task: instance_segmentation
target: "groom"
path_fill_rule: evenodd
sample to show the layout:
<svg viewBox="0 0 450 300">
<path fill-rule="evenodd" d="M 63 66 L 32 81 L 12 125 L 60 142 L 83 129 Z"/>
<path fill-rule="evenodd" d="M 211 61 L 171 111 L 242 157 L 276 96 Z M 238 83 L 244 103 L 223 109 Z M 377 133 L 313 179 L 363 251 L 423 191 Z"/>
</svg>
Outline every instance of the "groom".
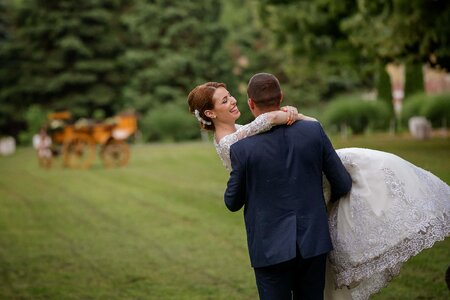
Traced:
<svg viewBox="0 0 450 300">
<path fill-rule="evenodd" d="M 225 203 L 229 210 L 238 211 L 244 206 L 244 214 L 251 265 L 254 269 L 260 299 L 286 300 L 291 299 L 323 299 L 325 276 L 326 255 L 332 248 L 328 225 L 326 208 L 323 195 L 322 174 L 329 180 L 331 188 L 331 201 L 335 201 L 350 191 L 351 179 L 341 162 L 327 136 L 318 122 L 308 121 L 299 121 L 290 126 L 277 126 L 267 132 L 240 140 L 232 145 L 230 151 L 232 170 L 224 197 Z M 271 74 L 259 73 L 251 78 L 248 85 L 248 104 L 252 113 L 256 117 L 263 113 L 280 109 L 282 94 L 278 79 Z"/>
</svg>

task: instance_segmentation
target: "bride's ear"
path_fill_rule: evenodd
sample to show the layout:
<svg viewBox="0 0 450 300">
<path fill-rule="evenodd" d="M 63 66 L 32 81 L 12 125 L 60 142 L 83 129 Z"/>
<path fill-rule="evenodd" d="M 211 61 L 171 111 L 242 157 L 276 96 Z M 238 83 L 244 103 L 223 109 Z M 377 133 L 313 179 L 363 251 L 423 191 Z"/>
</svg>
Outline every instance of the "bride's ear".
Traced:
<svg viewBox="0 0 450 300">
<path fill-rule="evenodd" d="M 210 110 L 205 110 L 204 112 L 205 116 L 206 116 L 212 119 L 215 118 L 215 114 Z"/>
</svg>

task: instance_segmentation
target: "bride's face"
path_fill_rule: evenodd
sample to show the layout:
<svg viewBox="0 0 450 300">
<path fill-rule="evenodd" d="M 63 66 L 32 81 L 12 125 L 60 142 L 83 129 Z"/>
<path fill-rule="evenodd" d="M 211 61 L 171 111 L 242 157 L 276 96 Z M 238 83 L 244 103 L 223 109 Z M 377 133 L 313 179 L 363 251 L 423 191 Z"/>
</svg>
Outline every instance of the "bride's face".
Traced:
<svg viewBox="0 0 450 300">
<path fill-rule="evenodd" d="M 234 122 L 240 117 L 240 112 L 237 106 L 237 100 L 230 94 L 228 90 L 222 87 L 218 87 L 213 95 L 214 107 L 212 112 L 215 116 L 215 119 L 222 122 Z"/>
</svg>

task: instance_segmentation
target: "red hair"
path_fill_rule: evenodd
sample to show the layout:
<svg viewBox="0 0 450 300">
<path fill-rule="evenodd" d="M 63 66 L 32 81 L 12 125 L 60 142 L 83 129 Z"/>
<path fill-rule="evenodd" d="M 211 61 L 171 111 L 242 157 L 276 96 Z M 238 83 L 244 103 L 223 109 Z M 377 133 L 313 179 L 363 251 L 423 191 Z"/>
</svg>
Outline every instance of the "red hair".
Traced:
<svg viewBox="0 0 450 300">
<path fill-rule="evenodd" d="M 202 122 L 200 122 L 200 126 L 204 129 L 214 131 L 215 129 L 214 125 L 211 119 L 204 114 L 205 110 L 210 110 L 214 108 L 213 96 L 217 88 L 221 87 L 226 88 L 226 85 L 224 83 L 212 82 L 208 82 L 203 84 L 196 87 L 189 93 L 188 98 L 189 111 L 194 115 L 196 110 L 198 111 L 198 115 L 206 122 L 210 123 L 209 125 Z"/>
</svg>

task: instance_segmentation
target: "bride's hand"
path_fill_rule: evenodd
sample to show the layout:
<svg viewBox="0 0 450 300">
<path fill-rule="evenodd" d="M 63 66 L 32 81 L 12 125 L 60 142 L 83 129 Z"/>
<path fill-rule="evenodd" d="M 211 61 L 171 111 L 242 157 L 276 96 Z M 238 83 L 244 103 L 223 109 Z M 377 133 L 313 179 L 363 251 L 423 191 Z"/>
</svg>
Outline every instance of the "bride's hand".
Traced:
<svg viewBox="0 0 450 300">
<path fill-rule="evenodd" d="M 287 121 L 286 125 L 291 125 L 296 121 L 298 120 L 298 109 L 292 106 L 285 106 L 280 109 L 288 114 L 287 119 Z"/>
<path fill-rule="evenodd" d="M 297 121 L 303 120 L 312 121 L 317 121 L 318 123 L 318 120 L 312 117 L 307 116 L 300 113 L 299 113 L 296 118 Z"/>
<path fill-rule="evenodd" d="M 281 110 L 272 111 L 267 113 L 269 119 L 269 123 L 273 126 L 282 125 L 292 125 L 294 122 L 302 120 L 306 120 L 317 121 L 316 119 L 306 116 L 302 114 L 299 114 L 297 108 L 290 106 L 285 106 L 281 108 L 279 109 Z"/>
</svg>

